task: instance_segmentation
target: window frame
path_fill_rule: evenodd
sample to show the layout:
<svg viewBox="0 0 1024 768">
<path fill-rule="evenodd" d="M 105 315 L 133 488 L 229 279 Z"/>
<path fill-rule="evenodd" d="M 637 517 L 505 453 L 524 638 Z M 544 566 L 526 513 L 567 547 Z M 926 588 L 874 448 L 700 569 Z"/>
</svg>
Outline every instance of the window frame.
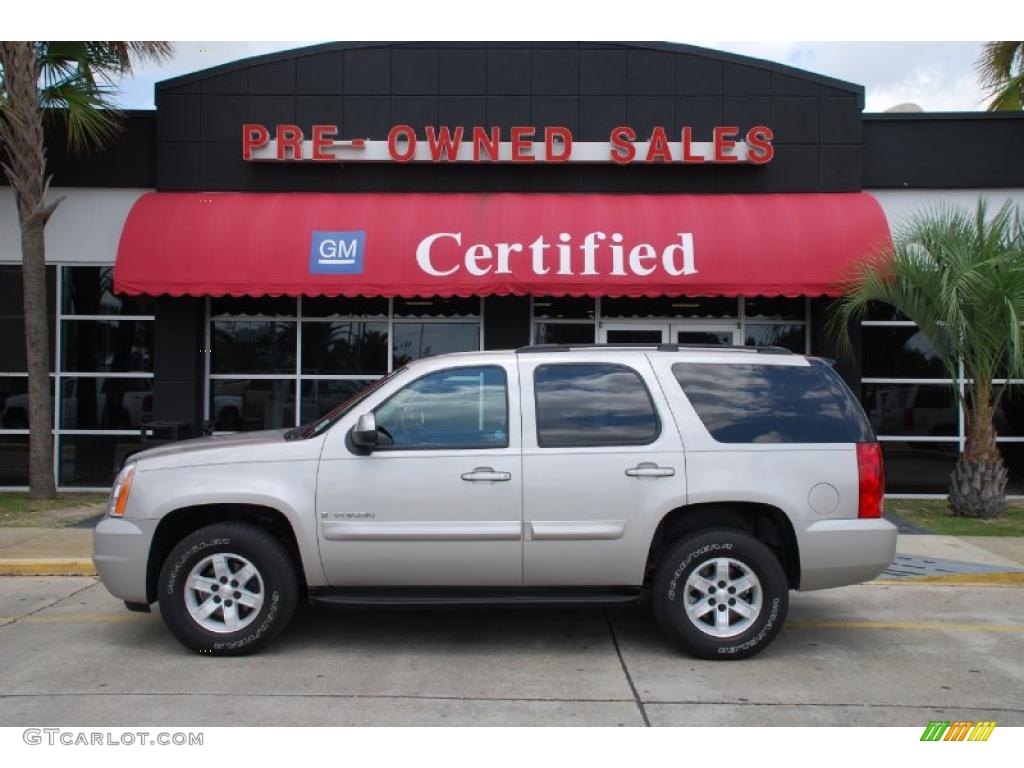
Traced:
<svg viewBox="0 0 1024 768">
<path fill-rule="evenodd" d="M 657 442 L 662 437 L 663 427 L 660 413 L 646 381 L 640 371 L 626 364 L 601 361 L 581 361 L 577 362 L 543 363 L 534 368 L 532 374 L 532 393 L 534 409 L 534 436 L 539 449 L 563 449 L 567 448 L 582 449 L 648 446 Z M 579 367 L 581 366 L 598 366 L 625 370 L 636 376 L 642 386 L 654 416 L 655 430 L 653 436 L 648 440 L 641 440 L 578 444 L 545 444 L 541 430 L 540 398 L 538 397 L 537 378 L 539 372 L 544 369 L 562 367 Z"/>
</svg>

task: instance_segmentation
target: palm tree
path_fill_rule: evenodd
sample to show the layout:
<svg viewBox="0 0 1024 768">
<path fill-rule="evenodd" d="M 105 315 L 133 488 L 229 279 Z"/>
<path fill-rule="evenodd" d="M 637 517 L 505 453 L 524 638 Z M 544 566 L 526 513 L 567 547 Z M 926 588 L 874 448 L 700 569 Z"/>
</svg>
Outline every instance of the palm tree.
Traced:
<svg viewBox="0 0 1024 768">
<path fill-rule="evenodd" d="M 893 243 L 858 265 L 846 287 L 846 295 L 835 304 L 828 325 L 844 351 L 850 351 L 849 324 L 864 315 L 872 301 L 893 306 L 916 324 L 933 347 L 952 380 L 965 380 L 964 388 L 953 387 L 958 405 L 965 410 L 966 445 L 951 475 L 949 502 L 953 515 L 995 517 L 1005 510 L 1007 471 L 997 446 L 993 417 L 1008 385 L 993 385 L 993 378 L 1024 378 L 1024 217 L 1009 201 L 991 218 L 982 198 L 973 213 L 959 208 L 942 207 L 913 216 L 904 228 L 894 234 Z"/>
<path fill-rule="evenodd" d="M 23 292 L 29 399 L 29 464 L 30 496 L 37 498 L 54 497 L 52 417 L 49 376 L 48 308 L 46 300 L 44 227 L 61 200 L 47 200 L 48 183 L 44 123 L 50 119 L 64 128 L 68 145 L 75 151 L 101 146 L 115 135 L 121 115 L 112 105 L 114 79 L 130 72 L 133 59 L 161 59 L 171 54 L 171 45 L 163 42 L 62 42 L 0 41 L 0 146 L 5 151 L 2 166 L 16 197 L 21 233 Z"/>
<path fill-rule="evenodd" d="M 983 87 L 992 98 L 988 106 L 988 111 L 1011 110 L 1019 110 L 1024 108 L 1024 41 L 996 41 L 986 43 L 976 66 Z"/>
</svg>

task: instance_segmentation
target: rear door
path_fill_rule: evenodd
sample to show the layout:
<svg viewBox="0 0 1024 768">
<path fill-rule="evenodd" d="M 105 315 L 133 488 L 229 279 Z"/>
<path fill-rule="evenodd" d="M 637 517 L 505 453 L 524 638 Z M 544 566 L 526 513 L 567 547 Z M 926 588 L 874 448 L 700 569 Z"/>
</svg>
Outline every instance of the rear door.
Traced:
<svg viewBox="0 0 1024 768">
<path fill-rule="evenodd" d="M 584 585 L 620 586 L 640 584 L 653 530 L 664 513 L 686 501 L 686 478 L 683 451 L 679 435 L 646 355 L 596 350 L 554 360 L 551 355 L 524 353 L 519 355 L 523 405 L 524 544 L 524 583 L 539 586 Z"/>
</svg>

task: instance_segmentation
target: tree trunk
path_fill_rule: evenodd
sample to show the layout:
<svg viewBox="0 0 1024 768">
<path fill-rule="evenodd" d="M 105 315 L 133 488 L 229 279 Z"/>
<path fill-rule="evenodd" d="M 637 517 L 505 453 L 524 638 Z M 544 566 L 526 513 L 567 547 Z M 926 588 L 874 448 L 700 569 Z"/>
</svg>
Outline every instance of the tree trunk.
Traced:
<svg viewBox="0 0 1024 768">
<path fill-rule="evenodd" d="M 950 479 L 950 490 L 948 502 L 954 515 L 969 517 L 991 518 L 1000 516 L 1006 509 L 1006 490 L 1008 473 L 996 443 L 996 432 L 993 424 L 994 406 L 991 383 L 976 381 L 972 386 L 972 397 L 969 411 L 965 411 L 967 438 L 964 452 L 959 458 Z"/>
<path fill-rule="evenodd" d="M 58 202 L 45 203 L 47 188 L 44 135 L 38 90 L 40 67 L 33 42 L 0 42 L 0 58 L 4 71 L 4 83 L 8 100 L 3 118 L 2 137 L 7 150 L 7 163 L 2 166 L 16 195 L 21 232 L 24 317 L 28 378 L 30 463 L 29 468 L 30 496 L 34 498 L 52 498 L 55 494 L 52 427 L 52 403 L 50 391 L 50 347 L 48 317 L 53 308 L 47 307 L 44 228 Z"/>
</svg>

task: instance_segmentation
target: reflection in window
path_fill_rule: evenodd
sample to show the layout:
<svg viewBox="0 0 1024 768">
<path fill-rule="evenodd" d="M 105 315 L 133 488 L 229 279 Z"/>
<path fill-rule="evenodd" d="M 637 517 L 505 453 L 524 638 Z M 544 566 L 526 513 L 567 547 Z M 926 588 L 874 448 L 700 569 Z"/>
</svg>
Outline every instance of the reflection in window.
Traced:
<svg viewBox="0 0 1024 768">
<path fill-rule="evenodd" d="M 152 315 L 154 311 L 152 298 L 113 294 L 113 267 L 85 267 L 63 267 L 62 304 L 62 312 L 66 315 Z"/>
<path fill-rule="evenodd" d="M 294 380 L 238 379 L 211 381 L 210 415 L 216 431 L 247 431 L 290 427 L 295 425 L 295 385 Z"/>
<path fill-rule="evenodd" d="M 296 324 L 287 322 L 213 321 L 212 326 L 212 372 L 217 373 L 295 373 Z"/>
<path fill-rule="evenodd" d="M 309 322 L 302 325 L 302 372 L 306 374 L 383 374 L 387 372 L 387 322 L 338 321 L 334 322 Z"/>
<path fill-rule="evenodd" d="M 535 318 L 542 319 L 570 319 L 591 320 L 595 319 L 596 300 L 591 297 L 538 297 L 533 298 L 533 313 Z"/>
<path fill-rule="evenodd" d="M 396 322 L 393 326 L 393 367 L 397 368 L 415 359 L 452 352 L 479 350 L 480 345 L 480 327 L 478 323 L 448 323 L 440 322 L 422 323 Z"/>
<path fill-rule="evenodd" d="M 959 428 L 958 414 L 951 385 L 911 384 L 864 384 L 861 388 L 861 403 L 875 431 L 880 435 L 957 436 Z"/>
<path fill-rule="evenodd" d="M 545 322 L 535 324 L 535 338 L 537 344 L 591 344 L 595 342 L 595 327 L 591 324 Z"/>
<path fill-rule="evenodd" d="M 149 378 L 117 378 L 63 377 L 61 381 L 60 425 L 62 429 L 86 429 L 139 430 L 144 422 L 152 421 L 153 412 L 153 380 Z"/>
<path fill-rule="evenodd" d="M 62 370 L 77 372 L 151 372 L 153 368 L 153 320 L 101 320 L 63 320 L 62 325 Z"/>
<path fill-rule="evenodd" d="M 958 456 L 958 443 L 954 441 L 948 442 L 904 442 L 882 441 L 882 446 L 885 471 L 885 491 L 890 494 L 911 493 L 948 493 L 950 476 Z"/>
<path fill-rule="evenodd" d="M 560 364 L 539 366 L 534 374 L 538 444 L 542 447 L 568 447 L 630 445 L 642 445 L 654 442 L 659 432 L 659 423 L 647 388 L 637 372 L 624 366 L 609 364 Z"/>
<path fill-rule="evenodd" d="M 492 448 L 508 446 L 508 421 L 506 376 L 504 369 L 494 366 L 448 369 L 426 375 L 408 385 L 375 410 L 375 417 L 382 447 L 413 449 L 453 448 Z"/>
<path fill-rule="evenodd" d="M 824 366 L 678 363 L 672 366 L 672 372 L 707 430 L 716 441 L 727 443 L 847 443 L 871 439 L 870 430 L 858 406 L 834 372 Z"/>
<path fill-rule="evenodd" d="M 947 378 L 948 374 L 934 348 L 922 332 L 913 327 L 901 326 L 866 326 L 862 328 L 863 339 L 862 344 L 863 376 L 869 378 Z"/>
<path fill-rule="evenodd" d="M 376 379 L 355 379 L 333 380 L 307 379 L 302 382 L 301 387 L 302 396 L 300 422 L 304 424 L 312 423 L 328 413 L 336 406 L 345 401 L 366 387 L 376 382 Z"/>
<path fill-rule="evenodd" d="M 784 348 L 799 354 L 804 354 L 806 350 L 806 330 L 803 325 L 789 324 L 754 325 L 748 324 L 744 327 L 745 346 L 762 347 L 774 346 Z"/>
<path fill-rule="evenodd" d="M 738 316 L 738 302 L 737 298 L 715 297 L 674 297 L 662 296 L 633 298 L 627 297 L 612 298 L 606 297 L 602 299 L 601 312 L 603 318 L 659 317 L 690 318 L 732 318 Z"/>
</svg>

